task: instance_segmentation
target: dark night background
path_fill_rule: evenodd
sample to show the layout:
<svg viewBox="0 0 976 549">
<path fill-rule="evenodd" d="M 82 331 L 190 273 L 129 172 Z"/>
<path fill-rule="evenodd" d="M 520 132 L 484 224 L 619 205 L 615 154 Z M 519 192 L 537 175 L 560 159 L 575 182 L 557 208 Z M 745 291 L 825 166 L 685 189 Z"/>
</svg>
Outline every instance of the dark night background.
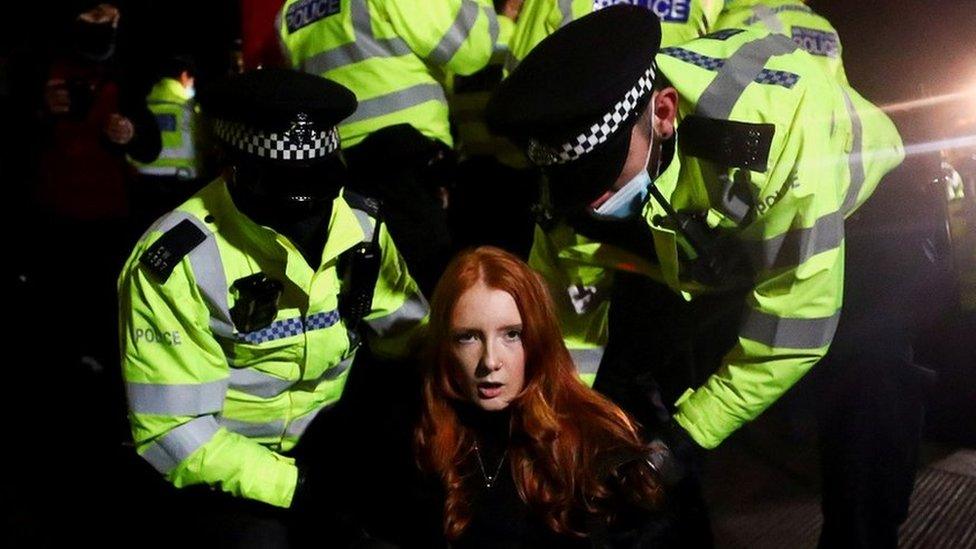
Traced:
<svg viewBox="0 0 976 549">
<path fill-rule="evenodd" d="M 128 464 L 129 447 L 116 450 L 126 428 L 117 413 L 119 388 L 75 374 L 64 375 L 47 357 L 45 350 L 58 341 L 53 333 L 83 319 L 83 311 L 39 311 L 48 323 L 33 326 L 35 340 L 9 342 L 6 370 L 15 370 L 6 387 L 5 420 L 15 428 L 4 436 L 9 480 L 0 482 L 4 513 L 4 537 L 13 531 L 11 548 L 82 539 L 121 541 L 123 546 L 146 545 L 144 525 L 153 519 L 130 511 L 125 482 L 118 473 L 120 462 Z M 887 180 L 851 225 L 870 244 L 890 252 L 880 253 L 875 278 L 881 293 L 891 273 L 916 277 L 918 295 L 905 297 L 923 324 L 918 356 L 944 372 L 944 380 L 929 417 L 929 440 L 975 447 L 976 334 L 951 313 L 948 277 L 940 269 L 899 263 L 896 247 L 903 232 L 932 232 L 937 256 L 941 214 L 940 189 L 930 183 L 938 166 L 938 153 L 914 156 Z M 976 0 L 811 1 L 807 3 L 834 24 L 841 37 L 847 75 L 852 85 L 875 104 L 884 105 L 976 89 Z M 0 188 L 5 193 L 2 226 L 7 253 L 3 289 L 8 322 L 20 322 L 21 311 L 36 308 L 25 296 L 7 296 L 17 272 L 20 246 L 48 246 L 56 253 L 56 237 L 33 225 L 24 205 L 30 191 L 35 122 L 46 50 L 57 43 L 78 1 L 5 2 L 0 12 Z M 118 60 L 133 85 L 148 90 L 159 62 L 170 54 L 193 54 L 197 59 L 200 83 L 229 69 L 234 40 L 240 35 L 238 0 L 129 0 L 115 3 L 122 9 Z M 976 90 L 965 98 L 892 114 L 906 145 L 976 134 Z M 65 288 L 50 290 L 70 295 L 71 270 L 82 266 L 65 266 Z M 11 515 L 18 528 L 6 526 Z"/>
</svg>

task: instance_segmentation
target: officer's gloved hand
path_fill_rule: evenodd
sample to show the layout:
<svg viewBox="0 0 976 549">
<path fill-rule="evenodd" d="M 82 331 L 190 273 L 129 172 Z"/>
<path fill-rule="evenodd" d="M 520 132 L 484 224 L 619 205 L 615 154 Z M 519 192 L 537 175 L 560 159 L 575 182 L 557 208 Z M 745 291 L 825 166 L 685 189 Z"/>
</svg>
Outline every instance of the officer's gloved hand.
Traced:
<svg viewBox="0 0 976 549">
<path fill-rule="evenodd" d="M 665 486 L 675 486 L 690 474 L 698 475 L 705 451 L 678 423 L 672 421 L 661 436 L 650 443 L 651 450 L 648 459 L 648 464 L 657 472 Z"/>
<path fill-rule="evenodd" d="M 291 518 L 290 538 L 297 547 L 313 547 L 321 543 L 322 532 L 329 532 L 330 540 L 330 547 L 356 547 L 369 538 L 357 519 L 350 511 L 348 502 L 334 488 L 336 480 L 325 478 L 321 467 L 313 466 L 299 462 L 298 480 L 290 508 Z"/>
<path fill-rule="evenodd" d="M 309 479 L 310 469 L 299 465 L 296 485 L 290 509 L 297 513 L 305 512 L 312 506 L 313 496 L 313 483 Z"/>
</svg>

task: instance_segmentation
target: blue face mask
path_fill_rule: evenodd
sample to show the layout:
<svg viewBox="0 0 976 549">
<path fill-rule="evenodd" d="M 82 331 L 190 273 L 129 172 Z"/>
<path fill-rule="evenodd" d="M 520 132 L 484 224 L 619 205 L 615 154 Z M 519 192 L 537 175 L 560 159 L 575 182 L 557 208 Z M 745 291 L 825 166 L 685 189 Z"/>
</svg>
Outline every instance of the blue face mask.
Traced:
<svg viewBox="0 0 976 549">
<path fill-rule="evenodd" d="M 641 213 L 649 195 L 649 187 L 653 181 L 645 168 L 615 193 L 598 208 L 592 211 L 594 217 L 604 220 L 624 220 L 633 218 Z"/>
<path fill-rule="evenodd" d="M 601 220 L 625 220 L 634 218 L 641 214 L 649 194 L 649 186 L 653 183 L 653 179 L 648 172 L 650 158 L 654 143 L 652 133 L 645 161 L 644 169 L 640 170 L 636 175 L 617 191 L 605 202 L 595 209 L 591 210 L 591 216 Z M 649 109 L 654 112 L 654 99 L 652 95 Z"/>
</svg>

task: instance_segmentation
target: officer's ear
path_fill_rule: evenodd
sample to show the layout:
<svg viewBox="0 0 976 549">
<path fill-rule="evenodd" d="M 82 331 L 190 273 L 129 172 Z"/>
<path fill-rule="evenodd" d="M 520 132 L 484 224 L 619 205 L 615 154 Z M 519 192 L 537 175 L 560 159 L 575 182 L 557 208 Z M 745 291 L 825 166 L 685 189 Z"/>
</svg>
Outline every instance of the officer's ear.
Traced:
<svg viewBox="0 0 976 549">
<path fill-rule="evenodd" d="M 652 126 L 655 136 L 662 140 L 666 140 L 673 137 L 678 106 L 678 95 L 675 88 L 669 86 L 654 92 L 654 108 Z"/>
</svg>

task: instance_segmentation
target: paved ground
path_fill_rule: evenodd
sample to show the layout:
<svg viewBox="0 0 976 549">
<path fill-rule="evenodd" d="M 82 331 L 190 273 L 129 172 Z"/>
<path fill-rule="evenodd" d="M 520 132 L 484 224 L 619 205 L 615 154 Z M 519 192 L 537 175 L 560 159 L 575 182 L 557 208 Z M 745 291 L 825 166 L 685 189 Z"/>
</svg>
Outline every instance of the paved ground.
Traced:
<svg viewBox="0 0 976 549">
<path fill-rule="evenodd" d="M 792 433 L 777 421 L 783 418 L 774 413 L 771 417 L 742 430 L 711 454 L 706 469 L 706 497 L 709 501 L 717 545 L 720 549 L 815 548 L 821 522 L 816 448 L 804 434 Z M 909 517 L 900 531 L 900 548 L 976 548 L 976 449 L 928 442 L 923 447 L 921 468 L 917 477 Z"/>
</svg>

